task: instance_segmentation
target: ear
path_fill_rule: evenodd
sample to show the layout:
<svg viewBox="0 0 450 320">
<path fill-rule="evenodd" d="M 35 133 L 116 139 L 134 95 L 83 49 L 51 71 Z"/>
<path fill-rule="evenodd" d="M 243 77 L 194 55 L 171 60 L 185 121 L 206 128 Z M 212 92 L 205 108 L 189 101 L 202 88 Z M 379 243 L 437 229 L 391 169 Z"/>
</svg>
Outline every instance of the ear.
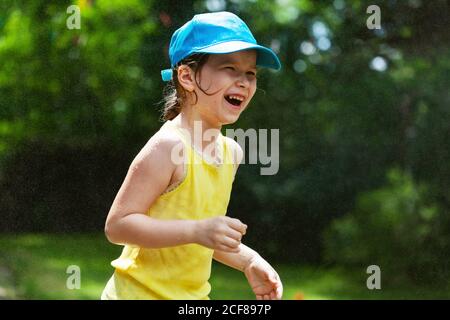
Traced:
<svg viewBox="0 0 450 320">
<path fill-rule="evenodd" d="M 177 72 L 178 80 L 180 84 L 185 90 L 189 92 L 193 92 L 195 88 L 195 86 L 194 73 L 192 69 L 186 65 L 181 65 L 177 70 Z"/>
</svg>

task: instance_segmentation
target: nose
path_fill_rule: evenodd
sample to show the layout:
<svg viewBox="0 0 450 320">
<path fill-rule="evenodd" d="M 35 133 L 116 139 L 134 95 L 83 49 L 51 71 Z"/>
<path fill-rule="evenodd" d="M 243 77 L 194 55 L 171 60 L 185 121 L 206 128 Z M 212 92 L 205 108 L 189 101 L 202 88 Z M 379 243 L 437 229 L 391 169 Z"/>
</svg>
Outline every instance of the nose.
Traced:
<svg viewBox="0 0 450 320">
<path fill-rule="evenodd" d="M 250 82 L 245 73 L 242 73 L 237 80 L 237 85 L 240 87 L 244 88 L 248 88 L 250 84 Z"/>
</svg>

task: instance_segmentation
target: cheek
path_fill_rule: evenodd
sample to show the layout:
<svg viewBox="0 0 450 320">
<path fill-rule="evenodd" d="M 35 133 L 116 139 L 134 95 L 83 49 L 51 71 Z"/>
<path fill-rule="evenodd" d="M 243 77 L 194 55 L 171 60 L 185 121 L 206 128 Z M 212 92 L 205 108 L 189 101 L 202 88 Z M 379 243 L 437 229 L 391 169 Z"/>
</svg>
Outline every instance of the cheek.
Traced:
<svg viewBox="0 0 450 320">
<path fill-rule="evenodd" d="M 202 89 L 208 94 L 213 94 L 211 95 L 207 95 L 199 90 L 202 96 L 207 99 L 220 99 L 215 96 L 223 95 L 223 89 L 229 85 L 230 81 L 229 76 L 216 72 L 218 73 L 212 74 L 208 74 L 208 76 L 204 76 L 199 83 Z"/>
</svg>

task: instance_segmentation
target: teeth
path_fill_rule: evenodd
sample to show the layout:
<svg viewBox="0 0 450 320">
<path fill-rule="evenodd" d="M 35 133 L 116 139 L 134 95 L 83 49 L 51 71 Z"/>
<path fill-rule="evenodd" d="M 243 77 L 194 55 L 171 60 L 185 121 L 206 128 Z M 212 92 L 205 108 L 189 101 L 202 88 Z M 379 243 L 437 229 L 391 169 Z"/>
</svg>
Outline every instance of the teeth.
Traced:
<svg viewBox="0 0 450 320">
<path fill-rule="evenodd" d="M 244 99 L 243 97 L 232 95 L 230 95 L 229 98 L 238 100 L 242 102 Z"/>
</svg>

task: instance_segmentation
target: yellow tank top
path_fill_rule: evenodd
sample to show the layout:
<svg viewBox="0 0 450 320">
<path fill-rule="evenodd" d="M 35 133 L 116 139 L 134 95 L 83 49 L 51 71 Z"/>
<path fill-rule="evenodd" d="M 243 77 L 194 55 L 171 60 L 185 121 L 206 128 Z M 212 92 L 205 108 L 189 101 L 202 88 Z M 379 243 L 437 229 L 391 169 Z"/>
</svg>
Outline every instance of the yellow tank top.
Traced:
<svg viewBox="0 0 450 320">
<path fill-rule="evenodd" d="M 180 246 L 156 249 L 144 248 L 126 245 L 120 257 L 111 263 L 115 269 L 115 273 L 108 283 L 102 295 L 102 299 L 174 299 L 178 300 L 191 299 L 208 299 L 211 287 L 208 281 L 210 277 L 212 260 L 213 250 L 196 244 L 188 244 Z M 220 134 L 218 140 L 222 156 L 222 164 L 216 165 L 206 162 L 198 152 L 193 148 L 189 139 L 182 130 L 177 127 L 170 120 L 163 124 L 162 129 L 175 131 L 183 142 L 186 153 L 185 176 L 183 181 L 174 189 L 162 194 L 149 209 L 147 213 L 151 217 L 161 219 L 202 219 L 225 215 L 229 201 L 234 177 L 234 171 L 232 151 L 224 136 Z"/>
</svg>

